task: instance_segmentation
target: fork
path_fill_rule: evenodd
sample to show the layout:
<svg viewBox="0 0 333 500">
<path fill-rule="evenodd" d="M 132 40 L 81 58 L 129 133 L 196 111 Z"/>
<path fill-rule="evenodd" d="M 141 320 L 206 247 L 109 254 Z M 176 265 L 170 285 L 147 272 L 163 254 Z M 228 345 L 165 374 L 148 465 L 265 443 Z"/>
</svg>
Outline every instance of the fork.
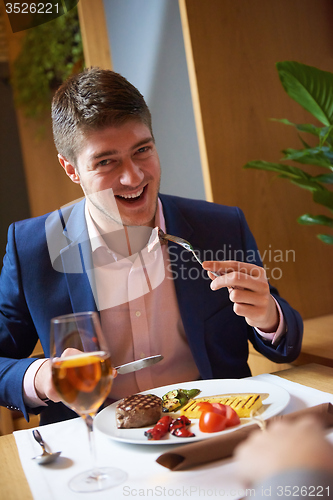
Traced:
<svg viewBox="0 0 333 500">
<path fill-rule="evenodd" d="M 192 245 L 186 240 L 182 238 L 168 234 L 164 233 L 163 229 L 158 228 L 158 235 L 160 240 L 165 241 L 171 241 L 181 246 L 185 249 L 191 252 L 202 267 L 203 262 L 201 260 L 197 255 Z M 213 275 L 217 277 L 220 276 L 217 272 L 210 271 Z"/>
</svg>

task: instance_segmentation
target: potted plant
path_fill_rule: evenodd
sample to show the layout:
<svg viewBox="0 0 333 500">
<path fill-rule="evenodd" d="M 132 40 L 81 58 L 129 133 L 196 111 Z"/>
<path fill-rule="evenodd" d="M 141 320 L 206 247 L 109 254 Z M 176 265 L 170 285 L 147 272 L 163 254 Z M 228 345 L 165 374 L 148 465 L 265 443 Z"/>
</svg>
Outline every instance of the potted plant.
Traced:
<svg viewBox="0 0 333 500">
<path fill-rule="evenodd" d="M 39 118 L 47 111 L 49 112 L 52 96 L 54 92 L 64 80 L 72 74 L 82 71 L 84 64 L 83 50 L 77 8 L 73 8 L 64 15 L 60 16 L 53 20 L 27 30 L 23 40 L 22 48 L 13 65 L 11 80 L 15 94 L 16 104 L 22 108 L 26 117 Z"/>
<path fill-rule="evenodd" d="M 282 151 L 284 155 L 282 161 L 291 160 L 300 164 L 316 166 L 323 169 L 319 175 L 312 175 L 303 168 L 281 163 L 275 163 L 258 160 L 249 162 L 243 167 L 276 172 L 279 176 L 302 188 L 311 191 L 313 199 L 316 203 L 324 206 L 333 213 L 333 193 L 328 187 L 333 184 L 333 74 L 319 69 L 296 62 L 284 61 L 276 64 L 280 80 L 287 94 L 309 112 L 323 125 L 322 127 L 312 124 L 295 124 L 286 119 L 275 120 L 287 125 L 295 127 L 300 132 L 310 134 L 317 138 L 317 143 L 314 147 L 307 143 L 302 136 L 299 136 L 303 146 L 302 150 L 289 148 Z M 297 220 L 300 224 L 313 225 L 322 225 L 333 229 L 333 218 L 326 215 L 313 215 L 308 213 L 300 216 Z M 326 243 L 333 244 L 333 234 L 317 234 L 318 239 Z"/>
</svg>

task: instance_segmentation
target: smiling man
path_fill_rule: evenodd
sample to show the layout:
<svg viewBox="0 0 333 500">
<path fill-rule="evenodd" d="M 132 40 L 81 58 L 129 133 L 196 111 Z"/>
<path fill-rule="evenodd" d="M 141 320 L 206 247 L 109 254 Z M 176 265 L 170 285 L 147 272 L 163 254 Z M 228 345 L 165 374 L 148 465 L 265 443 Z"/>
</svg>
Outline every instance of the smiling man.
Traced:
<svg viewBox="0 0 333 500">
<path fill-rule="evenodd" d="M 41 422 L 46 423 L 76 416 L 60 402 L 51 380 L 49 328 L 51 317 L 90 310 L 98 311 L 114 364 L 118 365 L 146 356 L 162 354 L 165 360 L 149 368 L 117 377 L 109 398 L 116 399 L 141 391 L 168 384 L 176 384 L 201 378 L 238 378 L 250 376 L 247 358 L 249 340 L 260 353 L 277 362 L 291 362 L 299 355 L 302 336 L 302 322 L 300 317 L 267 281 L 255 241 L 239 208 L 159 194 L 160 164 L 153 135 L 150 112 L 140 92 L 123 77 L 111 71 L 92 68 L 67 80 L 56 92 L 52 106 L 53 133 L 60 163 L 71 181 L 80 185 L 84 194 L 83 200 L 41 217 L 13 224 L 8 231 L 8 245 L 0 280 L 0 404 L 22 410 L 27 418 L 29 412 L 41 413 Z M 202 267 L 177 245 L 149 245 L 157 233 L 157 226 L 165 232 L 190 240 L 197 253 L 209 251 L 211 259 Z M 224 248 L 244 259 L 222 262 L 214 258 Z M 47 359 L 39 360 L 28 358 L 39 338 Z"/>
<path fill-rule="evenodd" d="M 65 156 L 59 153 L 59 161 L 72 181 L 80 184 L 85 195 L 90 213 L 96 222 L 107 229 L 111 221 L 126 226 L 148 226 L 153 227 L 157 204 L 157 199 L 160 181 L 160 166 L 159 159 L 152 134 L 146 124 L 134 119 L 130 120 L 124 124 L 117 126 L 109 126 L 104 129 L 90 132 L 86 135 L 84 145 L 77 157 L 76 161 L 68 161 Z M 104 195 L 106 190 L 109 194 L 111 188 L 116 199 L 118 211 L 113 212 L 110 205 L 109 195 Z"/>
</svg>

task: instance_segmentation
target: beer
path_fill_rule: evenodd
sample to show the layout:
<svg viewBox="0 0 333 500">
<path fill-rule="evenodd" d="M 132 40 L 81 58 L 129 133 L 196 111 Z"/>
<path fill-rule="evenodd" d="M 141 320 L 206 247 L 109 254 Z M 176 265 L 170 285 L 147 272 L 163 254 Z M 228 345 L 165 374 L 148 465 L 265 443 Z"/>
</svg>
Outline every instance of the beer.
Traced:
<svg viewBox="0 0 333 500">
<path fill-rule="evenodd" d="M 90 353 L 84 353 L 72 356 L 66 356 L 62 358 L 54 358 L 52 365 L 52 375 L 54 384 L 63 402 L 68 406 L 81 415 L 90 414 L 95 414 L 98 409 L 104 401 L 111 389 L 112 383 L 112 370 L 110 356 L 106 353 L 101 351 Z"/>
</svg>

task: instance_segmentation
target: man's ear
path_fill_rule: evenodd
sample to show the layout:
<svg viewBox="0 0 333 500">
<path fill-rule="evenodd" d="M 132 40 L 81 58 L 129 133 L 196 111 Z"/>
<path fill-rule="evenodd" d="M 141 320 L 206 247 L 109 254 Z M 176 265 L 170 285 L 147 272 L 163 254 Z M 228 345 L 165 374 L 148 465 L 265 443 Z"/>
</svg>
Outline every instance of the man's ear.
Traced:
<svg viewBox="0 0 333 500">
<path fill-rule="evenodd" d="M 80 184 L 80 179 L 79 174 L 75 166 L 70 163 L 65 157 L 60 154 L 58 154 L 58 159 L 61 165 L 64 169 L 69 178 L 76 184 Z"/>
</svg>

